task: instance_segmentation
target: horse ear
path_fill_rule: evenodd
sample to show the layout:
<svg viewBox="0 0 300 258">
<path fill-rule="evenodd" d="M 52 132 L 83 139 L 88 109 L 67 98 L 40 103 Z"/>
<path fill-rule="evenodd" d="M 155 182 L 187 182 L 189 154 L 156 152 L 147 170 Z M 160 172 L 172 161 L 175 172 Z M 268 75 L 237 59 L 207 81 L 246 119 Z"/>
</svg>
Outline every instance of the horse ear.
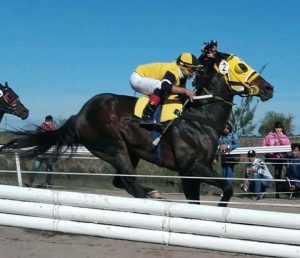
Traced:
<svg viewBox="0 0 300 258">
<path fill-rule="evenodd" d="M 6 81 L 5 83 L 5 87 L 8 87 L 8 83 Z"/>
</svg>

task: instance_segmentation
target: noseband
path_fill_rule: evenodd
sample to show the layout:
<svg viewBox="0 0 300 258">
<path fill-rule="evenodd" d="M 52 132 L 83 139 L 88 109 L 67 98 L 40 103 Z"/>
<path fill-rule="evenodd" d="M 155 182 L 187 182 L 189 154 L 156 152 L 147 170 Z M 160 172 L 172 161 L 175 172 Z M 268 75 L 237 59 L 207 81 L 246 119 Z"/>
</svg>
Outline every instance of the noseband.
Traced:
<svg viewBox="0 0 300 258">
<path fill-rule="evenodd" d="M 0 111 L 4 113 L 13 113 L 14 109 L 14 108 L 17 104 L 19 100 L 19 97 L 8 88 L 6 87 L 2 88 L 0 88 Z"/>
</svg>

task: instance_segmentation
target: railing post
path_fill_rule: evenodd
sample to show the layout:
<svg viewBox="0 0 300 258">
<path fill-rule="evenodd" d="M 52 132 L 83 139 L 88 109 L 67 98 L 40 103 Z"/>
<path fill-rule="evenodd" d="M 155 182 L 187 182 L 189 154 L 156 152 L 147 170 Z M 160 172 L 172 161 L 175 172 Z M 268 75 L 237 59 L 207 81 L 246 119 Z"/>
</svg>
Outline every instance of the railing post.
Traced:
<svg viewBox="0 0 300 258">
<path fill-rule="evenodd" d="M 15 156 L 16 168 L 18 180 L 19 187 L 20 185 L 22 188 L 22 176 L 21 172 L 20 161 L 19 157 L 18 152 L 15 152 Z"/>
</svg>

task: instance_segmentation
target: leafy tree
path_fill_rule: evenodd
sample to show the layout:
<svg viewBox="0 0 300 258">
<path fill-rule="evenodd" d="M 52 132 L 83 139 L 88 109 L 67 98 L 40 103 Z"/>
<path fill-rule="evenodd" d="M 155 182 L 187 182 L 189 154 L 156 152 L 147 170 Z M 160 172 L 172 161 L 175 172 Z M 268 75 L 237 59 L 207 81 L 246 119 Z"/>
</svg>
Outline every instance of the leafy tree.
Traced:
<svg viewBox="0 0 300 258">
<path fill-rule="evenodd" d="M 258 130 L 258 133 L 262 136 L 264 136 L 274 129 L 274 124 L 278 121 L 282 123 L 284 127 L 285 133 L 288 135 L 292 135 L 293 127 L 292 122 L 294 118 L 291 114 L 287 115 L 281 113 L 277 113 L 272 111 L 268 112 L 267 112 L 264 117 L 260 123 L 261 124 Z"/>
<path fill-rule="evenodd" d="M 253 121 L 255 112 L 259 101 L 258 99 L 253 103 L 254 99 L 253 96 L 249 96 L 251 97 L 245 97 L 241 99 L 240 105 L 234 108 L 231 114 L 229 121 L 233 126 L 235 129 L 238 136 L 242 136 L 251 135 L 255 129 L 256 125 L 253 125 Z"/>
</svg>

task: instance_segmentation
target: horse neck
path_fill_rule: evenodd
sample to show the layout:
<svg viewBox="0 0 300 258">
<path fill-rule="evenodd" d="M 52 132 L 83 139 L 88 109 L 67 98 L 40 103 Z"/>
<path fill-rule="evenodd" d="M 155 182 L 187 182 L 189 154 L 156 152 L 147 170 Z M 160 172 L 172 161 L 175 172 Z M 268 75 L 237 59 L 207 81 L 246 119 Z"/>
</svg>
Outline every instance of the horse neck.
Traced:
<svg viewBox="0 0 300 258">
<path fill-rule="evenodd" d="M 205 120 L 209 121 L 214 126 L 216 130 L 222 132 L 226 122 L 228 121 L 232 108 L 233 96 L 230 91 L 223 77 L 218 74 L 214 74 L 209 80 L 204 81 L 204 85 L 201 89 L 197 95 L 204 95 L 211 94 L 215 97 L 212 98 L 201 100 L 191 108 L 191 112 Z"/>
</svg>

